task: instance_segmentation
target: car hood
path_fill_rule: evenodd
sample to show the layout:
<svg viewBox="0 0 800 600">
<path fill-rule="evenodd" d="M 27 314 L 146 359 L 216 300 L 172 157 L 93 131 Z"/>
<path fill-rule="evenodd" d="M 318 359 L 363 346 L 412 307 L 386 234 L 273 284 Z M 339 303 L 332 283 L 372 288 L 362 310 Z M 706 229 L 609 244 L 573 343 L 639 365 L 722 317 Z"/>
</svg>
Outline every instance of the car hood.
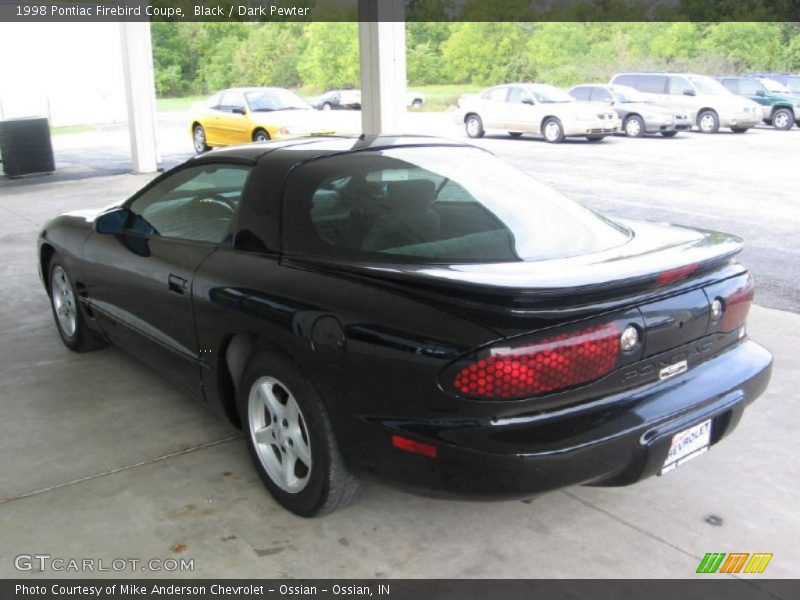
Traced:
<svg viewBox="0 0 800 600">
<path fill-rule="evenodd" d="M 323 113 L 310 109 L 299 109 L 297 110 L 287 110 L 264 112 L 254 112 L 250 114 L 250 118 L 254 123 L 267 127 L 286 127 L 293 133 L 315 133 L 331 131 L 334 129 L 329 122 L 329 118 Z"/>
</svg>

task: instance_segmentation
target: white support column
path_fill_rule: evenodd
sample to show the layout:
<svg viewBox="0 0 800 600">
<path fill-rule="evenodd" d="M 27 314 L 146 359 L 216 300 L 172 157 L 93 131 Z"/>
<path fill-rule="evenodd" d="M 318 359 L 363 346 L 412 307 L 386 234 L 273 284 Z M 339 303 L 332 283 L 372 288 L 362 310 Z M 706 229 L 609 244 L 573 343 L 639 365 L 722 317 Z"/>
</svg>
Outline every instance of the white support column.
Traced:
<svg viewBox="0 0 800 600">
<path fill-rule="evenodd" d="M 149 22 L 120 22 L 120 32 L 130 140 L 133 169 L 134 173 L 152 173 L 157 171 L 159 159 L 156 146 L 155 105 L 155 91 L 150 28 Z"/>
<path fill-rule="evenodd" d="M 405 12 L 403 0 L 358 0 L 361 95 L 362 131 L 367 134 L 390 133 L 401 133 L 403 117 L 406 111 L 406 95 L 407 91 L 406 68 Z"/>
</svg>

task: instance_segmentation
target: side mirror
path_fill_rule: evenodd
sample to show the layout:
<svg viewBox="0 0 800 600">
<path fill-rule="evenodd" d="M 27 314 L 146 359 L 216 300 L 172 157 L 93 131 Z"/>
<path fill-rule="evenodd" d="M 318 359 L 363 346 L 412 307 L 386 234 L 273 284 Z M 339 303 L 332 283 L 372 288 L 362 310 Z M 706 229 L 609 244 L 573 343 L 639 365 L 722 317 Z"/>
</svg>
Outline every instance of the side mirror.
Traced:
<svg viewBox="0 0 800 600">
<path fill-rule="evenodd" d="M 121 207 L 113 209 L 98 216 L 95 220 L 94 226 L 97 233 L 104 234 L 119 234 L 123 232 L 128 221 L 129 209 Z"/>
<path fill-rule="evenodd" d="M 236 114 L 245 115 L 246 112 L 244 108 L 239 106 L 235 106 L 231 108 L 232 112 L 232 113 Z"/>
<path fill-rule="evenodd" d="M 522 100 L 522 104 L 530 105 L 534 105 L 534 103 L 532 99 L 530 98 L 523 98 Z"/>
<path fill-rule="evenodd" d="M 684 90 L 683 93 L 683 95 L 688 96 L 696 96 L 696 92 L 693 90 Z"/>
<path fill-rule="evenodd" d="M 766 96 L 766 94 L 764 90 L 763 89 L 759 89 L 758 91 L 757 89 L 756 95 L 762 97 Z"/>
</svg>

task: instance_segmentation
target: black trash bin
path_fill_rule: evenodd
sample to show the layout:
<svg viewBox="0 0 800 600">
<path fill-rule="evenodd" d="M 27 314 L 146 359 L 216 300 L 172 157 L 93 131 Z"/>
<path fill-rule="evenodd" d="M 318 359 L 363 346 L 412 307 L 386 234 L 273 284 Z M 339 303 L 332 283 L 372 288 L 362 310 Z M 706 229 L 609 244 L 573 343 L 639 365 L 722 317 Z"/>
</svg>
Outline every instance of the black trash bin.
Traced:
<svg viewBox="0 0 800 600">
<path fill-rule="evenodd" d="M 55 169 L 49 124 L 47 118 L 41 117 L 31 117 L 0 120 L 0 154 L 2 158 L 3 170 L 6 176 L 12 178 L 30 175 L 52 173 Z"/>
</svg>

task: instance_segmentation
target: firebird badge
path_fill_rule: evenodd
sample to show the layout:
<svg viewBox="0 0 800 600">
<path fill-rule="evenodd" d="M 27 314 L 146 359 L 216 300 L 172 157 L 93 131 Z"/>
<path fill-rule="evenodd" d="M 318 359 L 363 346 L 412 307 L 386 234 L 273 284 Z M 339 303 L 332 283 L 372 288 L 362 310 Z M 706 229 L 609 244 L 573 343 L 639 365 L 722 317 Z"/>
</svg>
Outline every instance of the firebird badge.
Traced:
<svg viewBox="0 0 800 600">
<path fill-rule="evenodd" d="M 662 380 L 675 376 L 686 371 L 688 367 L 688 364 L 686 360 L 683 360 L 667 366 L 663 368 L 659 371 L 659 379 Z"/>
</svg>

